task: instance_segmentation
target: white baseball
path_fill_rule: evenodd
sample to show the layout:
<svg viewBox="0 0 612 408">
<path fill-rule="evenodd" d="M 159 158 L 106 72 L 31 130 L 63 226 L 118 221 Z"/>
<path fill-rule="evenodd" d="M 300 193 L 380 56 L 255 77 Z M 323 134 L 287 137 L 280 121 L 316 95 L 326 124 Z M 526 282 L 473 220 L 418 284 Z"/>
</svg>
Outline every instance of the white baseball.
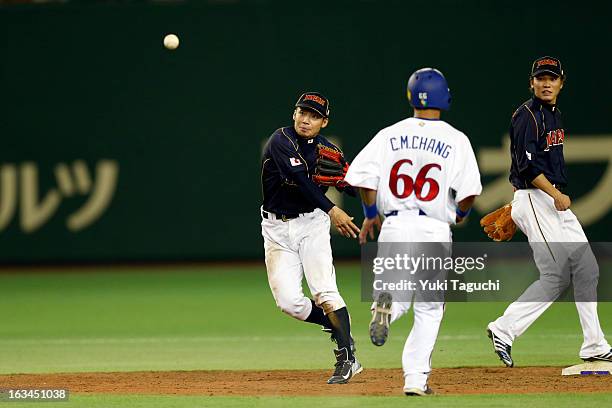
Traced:
<svg viewBox="0 0 612 408">
<path fill-rule="evenodd" d="M 179 38 L 174 34 L 167 34 L 164 38 L 163 43 L 166 48 L 170 50 L 175 50 L 179 45 Z"/>
</svg>

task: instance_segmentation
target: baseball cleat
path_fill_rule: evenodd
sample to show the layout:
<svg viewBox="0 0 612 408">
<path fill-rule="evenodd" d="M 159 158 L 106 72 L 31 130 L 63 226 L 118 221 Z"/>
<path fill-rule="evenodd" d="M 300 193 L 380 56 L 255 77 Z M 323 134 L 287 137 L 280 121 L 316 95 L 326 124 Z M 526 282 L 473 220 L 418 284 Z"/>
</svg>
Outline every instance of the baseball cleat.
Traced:
<svg viewBox="0 0 612 408">
<path fill-rule="evenodd" d="M 498 355 L 500 359 L 506 366 L 511 368 L 514 364 L 513 360 L 511 356 L 511 346 L 502 341 L 499 337 L 494 334 L 493 331 L 488 328 L 487 329 L 488 336 L 491 340 L 494 348 L 494 352 Z"/>
<path fill-rule="evenodd" d="M 604 353 L 594 356 L 582 359 L 585 361 L 591 362 L 596 361 L 601 361 L 612 362 L 612 349 L 608 352 Z"/>
<path fill-rule="evenodd" d="M 361 364 L 357 359 L 355 356 L 351 369 L 352 371 L 352 376 L 354 376 L 362 372 L 363 370 L 363 368 Z"/>
<path fill-rule="evenodd" d="M 337 344 L 337 340 L 332 330 L 333 329 L 328 328 L 324 326 L 321 326 L 321 331 L 330 335 L 330 339 L 332 342 Z M 356 349 L 354 341 L 351 334 L 350 341 L 350 345 L 353 356 L 356 352 Z"/>
<path fill-rule="evenodd" d="M 337 361 L 335 365 L 335 370 L 333 374 L 326 383 L 331 384 L 346 384 L 351 379 L 353 375 L 358 373 L 362 371 L 362 368 L 355 358 L 352 360 L 349 359 L 347 348 L 343 348 L 339 350 L 333 350 Z"/>
<path fill-rule="evenodd" d="M 434 393 L 432 389 L 428 386 L 426 386 L 425 390 L 423 390 L 419 388 L 404 388 L 404 394 L 407 396 L 426 396 L 431 395 Z"/>
<path fill-rule="evenodd" d="M 369 334 L 372 343 L 377 346 L 382 346 L 386 341 L 388 336 L 389 330 L 392 301 L 392 297 L 390 293 L 386 292 L 381 292 L 378 297 L 370 324 L 369 329 Z"/>
</svg>

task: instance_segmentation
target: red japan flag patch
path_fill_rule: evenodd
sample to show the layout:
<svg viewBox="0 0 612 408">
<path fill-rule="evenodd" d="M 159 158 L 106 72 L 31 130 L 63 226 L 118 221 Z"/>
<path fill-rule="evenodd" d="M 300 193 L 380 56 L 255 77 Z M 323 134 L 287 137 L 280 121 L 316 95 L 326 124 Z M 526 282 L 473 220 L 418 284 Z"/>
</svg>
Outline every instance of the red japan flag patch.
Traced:
<svg viewBox="0 0 612 408">
<path fill-rule="evenodd" d="M 295 167 L 301 165 L 302 163 L 299 159 L 295 158 L 291 157 L 293 158 L 290 158 L 290 164 Z"/>
</svg>

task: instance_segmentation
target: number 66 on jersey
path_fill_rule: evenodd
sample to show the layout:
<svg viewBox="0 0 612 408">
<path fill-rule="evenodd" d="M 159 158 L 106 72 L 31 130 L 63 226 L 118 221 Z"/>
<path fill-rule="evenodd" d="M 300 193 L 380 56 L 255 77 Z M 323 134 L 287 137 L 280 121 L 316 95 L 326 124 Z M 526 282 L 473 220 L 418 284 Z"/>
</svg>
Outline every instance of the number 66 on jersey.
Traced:
<svg viewBox="0 0 612 408">
<path fill-rule="evenodd" d="M 443 222 L 455 224 L 457 203 L 469 196 L 478 195 L 481 190 L 480 175 L 473 149 L 467 136 L 444 121 L 410 117 L 379 131 L 355 158 L 347 180 L 357 186 L 377 190 L 377 209 L 384 214 L 406 211 L 416 211 Z"/>
</svg>

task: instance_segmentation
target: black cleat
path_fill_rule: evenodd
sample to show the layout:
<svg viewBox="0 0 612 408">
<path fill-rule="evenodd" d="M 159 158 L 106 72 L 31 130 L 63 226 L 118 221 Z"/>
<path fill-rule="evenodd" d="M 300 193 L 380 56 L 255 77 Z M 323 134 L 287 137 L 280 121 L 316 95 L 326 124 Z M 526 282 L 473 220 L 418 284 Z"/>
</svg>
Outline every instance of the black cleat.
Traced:
<svg viewBox="0 0 612 408">
<path fill-rule="evenodd" d="M 343 348 L 339 350 L 333 350 L 337 361 L 335 365 L 335 370 L 333 374 L 326 383 L 330 384 L 346 384 L 355 375 L 361 372 L 363 369 L 360 363 L 353 356 L 353 360 L 349 360 L 347 348 Z"/>
<path fill-rule="evenodd" d="M 499 337 L 494 334 L 493 331 L 488 328 L 487 329 L 488 336 L 491 340 L 494 348 L 494 352 L 498 355 L 501 361 L 509 368 L 513 367 L 514 363 L 511 354 L 511 346 L 502 341 Z"/>
<path fill-rule="evenodd" d="M 387 292 L 381 292 L 378 297 L 369 328 L 369 334 L 372 343 L 377 346 L 382 346 L 386 341 L 388 336 L 390 323 L 392 300 L 391 294 Z"/>
</svg>

